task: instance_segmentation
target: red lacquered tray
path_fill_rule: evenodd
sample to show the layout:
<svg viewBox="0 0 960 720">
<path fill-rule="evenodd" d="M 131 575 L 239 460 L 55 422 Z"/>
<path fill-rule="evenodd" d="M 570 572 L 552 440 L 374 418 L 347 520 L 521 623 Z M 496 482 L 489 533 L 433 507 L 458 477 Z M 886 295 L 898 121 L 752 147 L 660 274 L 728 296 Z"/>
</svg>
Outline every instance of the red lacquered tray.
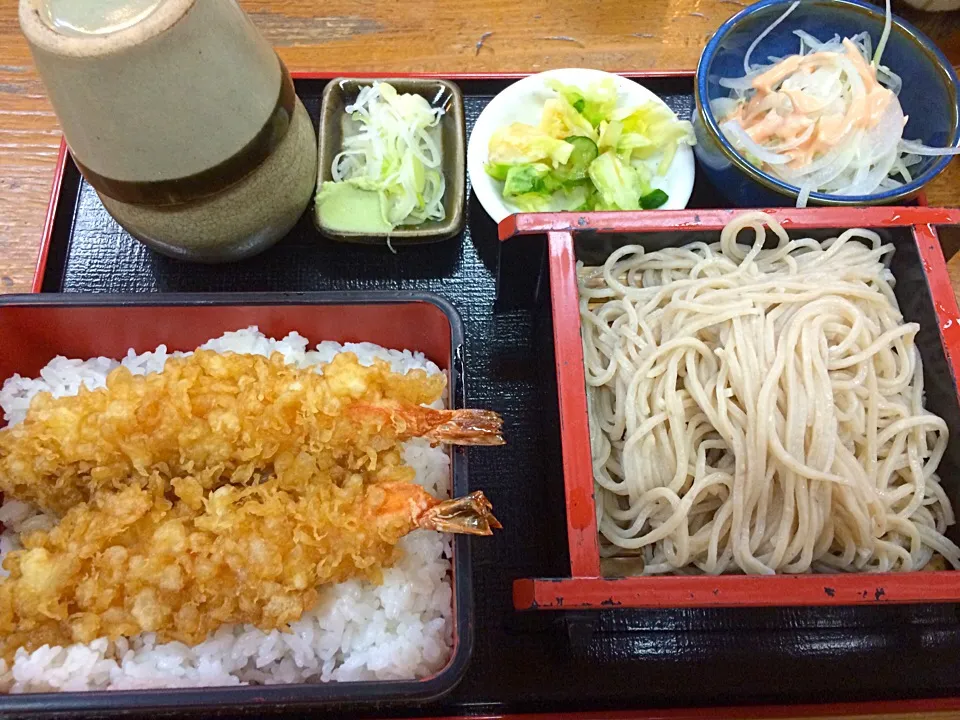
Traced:
<svg viewBox="0 0 960 720">
<path fill-rule="evenodd" d="M 565 717 L 650 719 L 815 717 L 906 712 L 960 711 L 960 699 L 948 698 L 960 689 L 960 620 L 945 605 L 911 606 L 902 612 L 880 606 L 779 609 L 775 607 L 735 610 L 708 608 L 600 611 L 611 606 L 603 600 L 574 615 L 603 616 L 591 645 L 577 648 L 554 613 L 514 613 L 510 592 L 513 580 L 545 574 L 568 580 L 565 503 L 558 497 L 560 474 L 543 469 L 548 456 L 561 457 L 558 432 L 537 429 L 540 418 L 555 413 L 537 394 L 554 371 L 553 339 L 537 336 L 540 310 L 493 311 L 499 247 L 537 244 L 533 237 L 499 245 L 496 227 L 472 199 L 464 236 L 432 247 L 402 249 L 398 255 L 322 242 L 307 219 L 276 247 L 247 263 L 209 267 L 170 262 L 143 249 L 112 222 L 62 146 L 34 286 L 36 292 L 156 292 L 364 290 L 381 287 L 440 292 L 460 310 L 466 322 L 465 353 L 471 368 L 470 403 L 502 411 L 509 427 L 507 447 L 471 456 L 471 489 L 487 489 L 505 526 L 495 539 L 473 545 L 477 632 L 472 662 L 461 684 L 445 699 L 408 709 L 407 716 L 515 718 Z M 581 219 L 577 216 L 520 216 L 504 221 L 503 234 L 551 234 L 551 247 L 573 247 L 581 228 L 626 218 L 599 214 Z M 408 75 L 456 80 L 465 97 L 468 130 L 489 98 L 523 73 Z M 692 71 L 629 73 L 687 117 L 692 106 Z M 296 73 L 297 91 L 315 118 L 326 79 L 351 73 Z M 718 224 L 725 215 L 713 215 L 716 198 L 697 186 L 684 222 L 694 227 L 705 217 Z M 859 704 L 842 701 L 936 696 L 940 698 Z M 948 221 L 904 215 L 891 225 Z M 382 705 L 365 708 L 364 717 L 380 717 L 389 711 Z M 549 356 L 550 372 L 541 374 L 536 361 Z M 633 219 L 641 223 L 658 219 L 658 212 Z M 542 590 L 549 583 L 520 580 Z M 577 364 L 557 346 L 556 355 Z M 395 718 L 403 711 L 393 706 L 388 714 Z M 548 441 L 556 433 L 556 453 Z M 319 707 L 309 717 L 324 715 Z"/>
<path fill-rule="evenodd" d="M 887 717 L 891 720 L 925 717 L 950 718 L 960 716 L 960 699 L 939 701 L 912 701 L 783 706 L 761 706 L 687 709 L 681 710 L 648 710 L 551 714 L 541 713 L 500 715 L 488 714 L 437 718 L 436 720 L 549 720 L 553 719 L 580 720 L 789 720 L 795 718 L 831 718 L 835 720 L 842 718 Z"/>
<path fill-rule="evenodd" d="M 170 351 L 187 351 L 223 333 L 254 325 L 270 337 L 282 338 L 294 330 L 314 341 L 321 338 L 343 342 L 372 342 L 389 348 L 418 348 L 447 375 L 450 407 L 464 407 L 463 327 L 457 311 L 443 299 L 425 292 L 380 292 L 219 294 L 215 295 L 124 295 L 38 294 L 0 297 L 0 334 L 13 341 L 0 358 L 0 377 L 34 376 L 57 354 L 72 358 L 124 357 L 130 347 L 141 353 L 163 344 Z M 455 537 L 452 561 L 453 645 L 448 663 L 433 676 L 411 681 L 373 681 L 151 691 L 0 695 L 0 715 L 36 711 L 65 712 L 200 708 L 208 710 L 239 709 L 254 703 L 311 705 L 435 700 L 449 692 L 461 679 L 469 663 L 473 645 L 474 608 L 470 554 L 465 536 Z M 468 493 L 466 454 L 460 447 L 451 456 L 451 490 L 456 496 Z"/>
<path fill-rule="evenodd" d="M 642 243 L 645 233 L 672 233 L 667 245 L 681 245 L 716 234 L 742 210 L 689 210 L 629 213 L 515 215 L 502 221 L 498 231 L 503 241 L 518 235 L 546 235 L 557 378 L 570 569 L 569 578 L 521 578 L 514 583 L 514 604 L 517 609 L 562 610 L 621 608 L 846 605 L 878 603 L 960 602 L 960 571 L 911 573 L 756 576 L 676 576 L 605 578 L 601 576 L 581 339 L 576 267 L 578 246 L 611 233 L 630 234 L 629 242 Z M 934 226 L 960 223 L 960 210 L 920 207 L 784 209 L 768 211 L 789 231 L 861 227 L 883 229 L 898 247 L 894 262 L 904 269 L 896 292 L 927 300 L 918 304 L 900 299 L 907 318 L 921 323 L 921 332 L 936 327 L 938 357 L 925 357 L 928 402 L 938 402 L 946 392 L 955 417 L 959 400 L 955 378 L 960 376 L 960 316 Z M 960 504 L 960 476 L 948 462 L 940 473 L 955 505 Z M 910 268 L 922 267 L 923 283 L 903 288 Z M 948 382 L 935 374 L 938 360 L 946 367 Z M 625 241 L 609 239 L 606 252 Z"/>
</svg>

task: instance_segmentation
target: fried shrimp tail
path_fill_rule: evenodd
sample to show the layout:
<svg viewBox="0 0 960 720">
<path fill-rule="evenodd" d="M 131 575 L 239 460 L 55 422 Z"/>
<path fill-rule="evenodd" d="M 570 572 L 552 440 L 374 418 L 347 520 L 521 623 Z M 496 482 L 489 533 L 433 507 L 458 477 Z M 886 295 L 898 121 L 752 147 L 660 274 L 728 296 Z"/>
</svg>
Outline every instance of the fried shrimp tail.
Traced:
<svg viewBox="0 0 960 720">
<path fill-rule="evenodd" d="M 459 445 L 493 446 L 506 444 L 501 434 L 503 421 L 500 415 L 492 411 L 472 409 L 450 410 L 441 410 L 415 405 L 384 401 L 379 403 L 355 403 L 348 408 L 348 414 L 358 422 L 371 422 L 391 427 L 398 437 L 402 439 L 421 437 L 432 442 Z"/>
<path fill-rule="evenodd" d="M 435 505 L 422 514 L 418 520 L 418 526 L 424 529 L 461 534 L 488 536 L 493 534 L 493 529 L 501 529 L 502 526 L 493 514 L 491 504 L 482 491 L 476 491 L 464 497 L 443 501 Z"/>
<path fill-rule="evenodd" d="M 461 498 L 438 500 L 419 485 L 401 482 L 389 482 L 377 486 L 378 490 L 383 493 L 383 500 L 378 506 L 374 520 L 381 534 L 390 537 L 405 534 L 417 528 L 440 532 L 488 536 L 493 534 L 493 529 L 503 528 L 492 513 L 492 505 L 482 491 L 476 491 Z"/>
<path fill-rule="evenodd" d="M 428 440 L 460 445 L 494 446 L 505 444 L 502 434 L 502 417 L 493 411 L 470 409 L 450 411 L 439 411 L 449 413 L 449 419 L 422 436 Z"/>
</svg>

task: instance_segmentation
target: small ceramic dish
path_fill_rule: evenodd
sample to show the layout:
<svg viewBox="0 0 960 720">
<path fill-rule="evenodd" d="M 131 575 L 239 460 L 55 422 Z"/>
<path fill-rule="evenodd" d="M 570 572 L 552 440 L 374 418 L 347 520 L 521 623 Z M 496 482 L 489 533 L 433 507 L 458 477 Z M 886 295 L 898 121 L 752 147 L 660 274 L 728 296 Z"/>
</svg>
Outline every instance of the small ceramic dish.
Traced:
<svg viewBox="0 0 960 720">
<path fill-rule="evenodd" d="M 508 216 L 521 211 L 503 199 L 503 184 L 489 176 L 484 169 L 487 162 L 490 139 L 497 129 L 515 122 L 539 125 L 544 103 L 556 94 L 546 86 L 547 79 L 556 79 L 563 83 L 584 88 L 607 77 L 614 79 L 618 92 L 617 108 L 637 106 L 650 102 L 666 105 L 661 98 L 635 81 L 599 70 L 574 68 L 553 70 L 526 77 L 509 86 L 495 97 L 482 111 L 472 130 L 467 153 L 467 164 L 472 188 L 481 204 L 494 221 L 498 223 Z M 667 174 L 653 178 L 651 185 L 668 193 L 668 199 L 661 209 L 684 209 L 689 200 L 694 184 L 694 158 L 690 145 L 680 145 Z"/>
<path fill-rule="evenodd" d="M 744 76 L 743 59 L 748 46 L 791 5 L 792 0 L 762 0 L 739 12 L 720 27 L 701 55 L 695 84 L 696 112 L 693 120 L 697 138 L 695 152 L 702 170 L 721 194 L 735 207 L 760 207 L 794 205 L 800 190 L 764 172 L 746 160 L 723 135 L 709 102 L 730 95 L 730 90 L 719 85 L 720 78 L 736 78 Z M 960 117 L 957 77 L 948 61 L 931 40 L 908 23 L 894 15 L 889 39 L 881 62 L 904 80 L 899 96 L 904 114 L 909 118 L 902 136 L 937 148 L 957 145 Z M 784 21 L 771 29 L 754 50 L 753 58 L 781 57 L 798 53 L 799 41 L 793 30 L 801 29 L 826 42 L 836 34 L 846 38 L 868 30 L 876 48 L 885 22 L 884 9 L 858 0 L 804 0 Z M 927 157 L 913 170 L 913 181 L 893 190 L 857 196 L 810 193 L 810 205 L 861 205 L 902 203 L 911 199 L 950 163 L 950 157 Z"/>
<path fill-rule="evenodd" d="M 329 82 L 323 93 L 319 125 L 319 148 L 318 189 L 322 183 L 333 180 L 331 166 L 334 158 L 342 149 L 345 108 L 356 100 L 360 90 L 377 80 L 390 83 L 400 94 L 417 94 L 423 97 L 434 107 L 441 107 L 445 110 L 440 123 L 440 140 L 443 157 L 442 166 L 445 182 L 444 203 L 445 219 L 407 226 L 399 226 L 389 233 L 364 233 L 339 230 L 328 227 L 321 220 L 318 212 L 314 211 L 314 221 L 321 233 L 337 241 L 370 244 L 382 244 L 388 240 L 394 245 L 419 244 L 441 241 L 459 234 L 463 228 L 465 211 L 465 156 L 466 136 L 462 93 L 454 83 L 438 79 L 396 78 L 336 78 Z"/>
</svg>

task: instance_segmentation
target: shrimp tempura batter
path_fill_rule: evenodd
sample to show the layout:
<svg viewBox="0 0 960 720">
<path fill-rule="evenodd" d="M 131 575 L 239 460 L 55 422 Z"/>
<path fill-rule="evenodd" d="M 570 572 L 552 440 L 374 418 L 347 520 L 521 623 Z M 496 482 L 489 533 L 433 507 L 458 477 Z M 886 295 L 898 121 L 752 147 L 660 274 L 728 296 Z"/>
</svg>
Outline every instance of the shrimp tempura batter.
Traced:
<svg viewBox="0 0 960 720">
<path fill-rule="evenodd" d="M 27 533 L 21 538 L 25 549 L 11 552 L 3 564 L 12 573 L 0 586 L 0 633 L 4 658 L 10 660 L 19 646 L 32 650 L 45 644 L 60 645 L 155 631 L 161 642 L 177 640 L 194 646 L 223 623 L 253 623 L 262 630 L 283 629 L 316 603 L 319 585 L 359 577 L 379 581 L 381 570 L 398 559 L 397 540 L 417 527 L 485 535 L 499 526 L 481 492 L 460 500 L 439 501 L 410 480 L 414 472 L 406 467 L 381 473 L 377 483 L 356 474 L 340 485 L 319 473 L 299 492 L 281 489 L 275 478 L 247 487 L 228 485 L 204 493 L 194 477 L 175 478 L 176 498 L 173 502 L 161 491 L 166 482 L 154 475 L 146 484 L 98 494 L 92 503 L 83 503 L 70 510 L 53 530 Z"/>
<path fill-rule="evenodd" d="M 43 392 L 35 397 L 24 422 L 0 431 L 0 491 L 60 514 L 94 497 L 97 491 L 145 485 L 155 470 L 164 477 L 193 476 L 205 491 L 226 484 L 246 484 L 266 473 L 275 475 L 278 487 L 299 487 L 299 459 L 305 452 L 314 464 L 340 484 L 354 471 L 375 470 L 396 455 L 397 443 L 414 436 L 461 444 L 501 444 L 499 416 L 485 411 L 442 411 L 421 407 L 440 398 L 446 378 L 416 370 L 403 374 L 390 372 L 389 364 L 377 359 L 371 367 L 361 366 L 353 353 L 340 353 L 319 373 L 285 364 L 280 353 L 271 357 L 199 351 L 188 357 L 168 359 L 163 373 L 135 377 L 122 367 L 109 374 L 106 388 L 57 399 Z"/>
</svg>

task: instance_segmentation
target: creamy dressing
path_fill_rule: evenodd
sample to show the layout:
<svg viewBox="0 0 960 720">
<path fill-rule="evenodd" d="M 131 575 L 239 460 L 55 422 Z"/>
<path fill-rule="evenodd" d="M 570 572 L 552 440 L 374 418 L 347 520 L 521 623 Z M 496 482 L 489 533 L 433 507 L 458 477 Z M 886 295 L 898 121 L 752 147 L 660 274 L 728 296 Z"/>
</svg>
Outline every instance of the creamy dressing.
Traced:
<svg viewBox="0 0 960 720">
<path fill-rule="evenodd" d="M 849 39 L 843 39 L 844 53 L 826 51 L 787 57 L 756 77 L 751 84 L 756 92 L 750 100 L 740 104 L 725 120 L 734 120 L 742 126 L 752 140 L 789 159 L 787 167 L 801 169 L 833 149 L 852 129 L 869 130 L 877 125 L 888 106 L 895 98 L 893 93 L 879 84 L 876 71 Z M 840 97 L 823 97 L 809 90 L 814 73 L 832 68 L 835 74 L 847 74 L 850 84 L 862 86 L 864 92 L 855 94 L 850 103 L 844 103 Z"/>
<path fill-rule="evenodd" d="M 886 0 L 885 22 L 876 50 L 872 50 L 872 36 L 864 31 L 841 41 L 839 35 L 825 43 L 801 30 L 793 31 L 800 39 L 800 53 L 763 68 L 751 63 L 750 57 L 761 41 L 802 4 L 796 0 L 753 40 L 743 56 L 744 78 L 719 78 L 720 85 L 734 90 L 731 97 L 711 99 L 710 107 L 720 121 L 720 130 L 749 162 L 797 190 L 797 207 L 805 207 L 813 192 L 851 197 L 896 191 L 911 183 L 919 187 L 913 173 L 923 171 L 923 157 L 960 155 L 959 147 L 936 148 L 902 137 L 907 121 L 897 96 L 904 82 L 897 73 L 879 64 L 893 27 L 890 0 Z M 940 161 L 937 172 L 945 165 Z"/>
</svg>

